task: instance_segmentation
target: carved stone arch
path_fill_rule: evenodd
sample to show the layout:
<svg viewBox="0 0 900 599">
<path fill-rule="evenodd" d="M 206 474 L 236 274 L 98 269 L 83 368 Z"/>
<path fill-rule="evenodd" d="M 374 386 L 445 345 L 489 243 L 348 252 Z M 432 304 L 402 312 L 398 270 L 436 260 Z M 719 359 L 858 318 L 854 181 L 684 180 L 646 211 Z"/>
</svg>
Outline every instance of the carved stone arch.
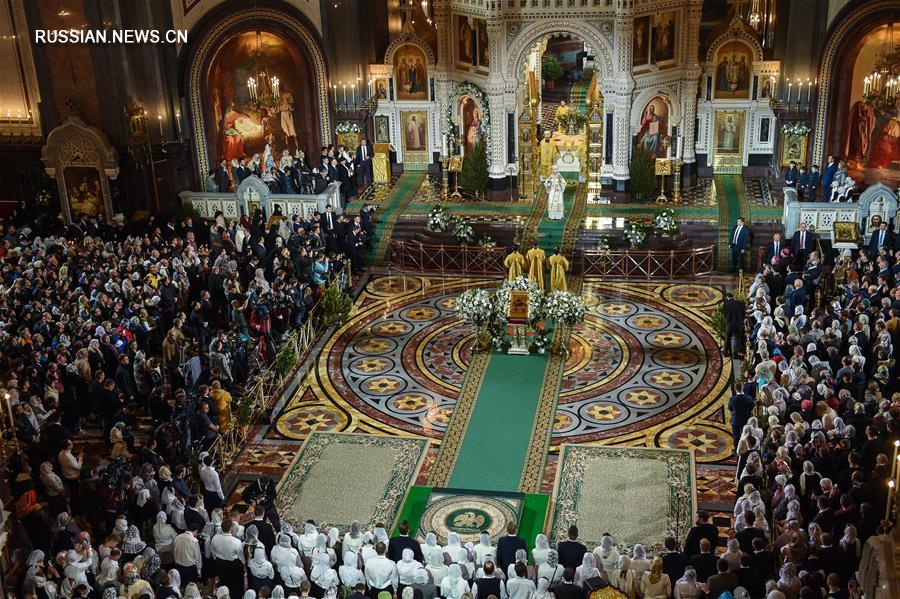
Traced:
<svg viewBox="0 0 900 599">
<path fill-rule="evenodd" d="M 555 35 L 564 35 L 580 39 L 593 50 L 600 68 L 598 76 L 601 81 L 605 79 L 614 77 L 613 57 L 613 50 L 605 34 L 588 22 L 581 22 L 573 20 L 542 20 L 530 24 L 522 29 L 513 40 L 506 54 L 506 72 L 507 80 L 514 81 L 523 76 L 521 71 L 527 55 L 536 44 Z"/>
<path fill-rule="evenodd" d="M 670 106 L 669 123 L 670 127 L 676 124 L 680 124 L 683 117 L 682 108 L 676 92 L 670 87 L 661 87 L 652 87 L 641 91 L 636 97 L 633 102 L 630 116 L 631 120 L 631 129 L 633 133 L 639 130 L 643 109 L 647 103 L 655 97 L 660 96 L 666 99 Z"/>
<path fill-rule="evenodd" d="M 834 72 L 841 67 L 839 63 L 847 44 L 852 44 L 863 28 L 870 29 L 876 26 L 896 21 L 897 0 L 874 0 L 869 2 L 848 6 L 838 14 L 828 32 L 826 45 L 822 51 L 818 72 L 819 89 L 813 129 L 814 133 L 812 148 L 812 164 L 823 164 L 826 154 L 825 150 L 826 134 L 829 123 L 833 124 L 832 115 L 836 109 L 836 99 L 841 99 L 840 89 L 835 92 L 834 87 L 840 88 L 840 75 Z"/>
<path fill-rule="evenodd" d="M 317 89 L 310 91 L 315 96 L 318 109 L 320 142 L 325 143 L 332 138 L 329 104 L 329 78 L 325 54 L 320 37 L 312 24 L 301 14 L 279 9 L 264 7 L 249 7 L 233 9 L 225 6 L 219 14 L 211 10 L 192 31 L 190 38 L 200 41 L 190 47 L 185 55 L 187 97 L 190 103 L 192 131 L 199 168 L 198 172 L 202 178 L 216 156 L 212 155 L 207 140 L 207 127 L 217 125 L 205 123 L 203 96 L 203 83 L 208 63 L 226 38 L 234 32 L 241 30 L 257 30 L 268 27 L 284 32 L 302 44 L 308 55 Z"/>
<path fill-rule="evenodd" d="M 109 221 L 113 215 L 110 189 L 108 181 L 117 177 L 119 169 L 118 162 L 118 154 L 102 130 L 96 127 L 89 126 L 76 116 L 70 116 L 64 123 L 51 131 L 43 148 L 41 159 L 48 175 L 56 180 L 62 209 L 66 222 L 72 222 L 74 197 L 70 197 L 69 191 L 72 187 L 66 183 L 67 169 L 83 169 L 85 173 L 96 171 L 97 179 L 104 217 Z"/>
<path fill-rule="evenodd" d="M 705 63 L 708 65 L 715 62 L 715 58 L 720 48 L 724 45 L 734 41 L 738 41 L 743 43 L 751 48 L 754 62 L 758 62 L 764 60 L 762 48 L 757 38 L 757 34 L 739 15 L 735 14 L 723 33 L 714 38 L 707 51 Z"/>
<path fill-rule="evenodd" d="M 404 45 L 414 45 L 423 51 L 426 57 L 428 65 L 435 66 L 435 56 L 430 46 L 422 39 L 411 33 L 404 33 L 393 41 L 388 47 L 385 52 L 384 63 L 388 65 L 393 65 L 394 57 L 395 53 Z"/>
</svg>

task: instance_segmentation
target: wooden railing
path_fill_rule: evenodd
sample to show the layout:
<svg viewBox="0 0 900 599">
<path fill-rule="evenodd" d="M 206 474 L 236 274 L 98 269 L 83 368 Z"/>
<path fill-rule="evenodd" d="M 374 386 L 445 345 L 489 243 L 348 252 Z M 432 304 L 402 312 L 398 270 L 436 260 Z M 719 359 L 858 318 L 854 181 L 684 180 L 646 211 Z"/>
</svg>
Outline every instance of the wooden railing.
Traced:
<svg viewBox="0 0 900 599">
<path fill-rule="evenodd" d="M 703 248 L 678 251 L 587 251 L 583 252 L 583 276 L 610 278 L 665 279 L 691 278 L 711 274 L 715 267 L 715 245 Z"/>
<path fill-rule="evenodd" d="M 505 272 L 503 264 L 506 252 L 502 247 L 486 248 L 475 245 L 446 245 L 424 244 L 413 241 L 390 240 L 388 263 L 390 267 L 405 270 L 449 272 L 456 272 L 472 274 L 501 274 Z"/>
</svg>

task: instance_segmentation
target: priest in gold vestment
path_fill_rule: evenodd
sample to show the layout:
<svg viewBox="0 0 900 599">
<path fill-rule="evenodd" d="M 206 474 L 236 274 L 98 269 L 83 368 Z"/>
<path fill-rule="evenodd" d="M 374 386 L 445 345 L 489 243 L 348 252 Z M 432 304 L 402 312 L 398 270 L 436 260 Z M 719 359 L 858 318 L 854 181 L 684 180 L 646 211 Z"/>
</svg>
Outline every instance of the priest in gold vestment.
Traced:
<svg viewBox="0 0 900 599">
<path fill-rule="evenodd" d="M 552 166 L 556 163 L 558 156 L 558 150 L 557 145 L 553 142 L 549 131 L 546 131 L 543 139 L 540 144 L 540 167 L 542 179 L 550 176 Z"/>
<path fill-rule="evenodd" d="M 563 99 L 558 106 L 555 113 L 555 118 L 558 125 L 561 120 L 568 116 L 570 110 L 565 101 Z"/>
<path fill-rule="evenodd" d="M 538 285 L 539 289 L 544 290 L 544 262 L 546 258 L 545 251 L 536 245 L 526 253 L 529 266 L 528 279 Z"/>
<path fill-rule="evenodd" d="M 523 272 L 526 265 L 526 260 L 519 250 L 519 246 L 516 246 L 511 253 L 507 255 L 504 261 L 504 265 L 508 270 L 508 281 L 512 282 L 517 278 L 523 275 Z"/>
<path fill-rule="evenodd" d="M 553 249 L 553 255 L 547 260 L 550 267 L 550 291 L 567 291 L 567 282 L 566 273 L 569 268 L 569 262 L 560 252 L 559 247 Z"/>
</svg>

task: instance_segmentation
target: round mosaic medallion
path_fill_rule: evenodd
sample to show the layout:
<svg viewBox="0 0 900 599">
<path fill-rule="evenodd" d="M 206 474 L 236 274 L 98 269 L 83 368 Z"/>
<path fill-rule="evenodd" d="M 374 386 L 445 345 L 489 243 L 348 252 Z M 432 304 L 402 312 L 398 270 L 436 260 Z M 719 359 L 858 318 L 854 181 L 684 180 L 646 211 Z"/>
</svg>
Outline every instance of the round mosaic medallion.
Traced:
<svg viewBox="0 0 900 599">
<path fill-rule="evenodd" d="M 421 518 L 420 532 L 423 536 L 428 532 L 434 532 L 440 544 L 446 544 L 448 533 L 455 532 L 459 535 L 462 543 L 471 542 L 478 543 L 480 532 L 487 532 L 494 540 L 505 532 L 508 522 L 516 522 L 517 516 L 511 506 L 504 502 L 488 496 L 478 495 L 455 495 L 439 499 L 427 506 Z"/>
</svg>

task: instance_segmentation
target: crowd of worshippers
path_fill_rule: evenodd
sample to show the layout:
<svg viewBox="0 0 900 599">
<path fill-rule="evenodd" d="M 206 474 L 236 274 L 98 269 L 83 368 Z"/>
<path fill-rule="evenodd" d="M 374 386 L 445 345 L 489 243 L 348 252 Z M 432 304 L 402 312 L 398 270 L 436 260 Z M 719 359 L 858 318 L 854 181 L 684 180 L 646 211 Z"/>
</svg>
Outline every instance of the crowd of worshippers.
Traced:
<svg viewBox="0 0 900 599">
<path fill-rule="evenodd" d="M 365 138 L 353 154 L 345 145 L 334 145 L 322 146 L 318 159 L 310 157 L 299 147 L 293 155 L 286 151 L 277 160 L 270 145 L 266 145 L 263 155 L 255 154 L 251 157 L 233 158 L 230 165 L 223 158 L 215 168 L 209 171 L 206 182 L 206 191 L 225 193 L 235 190 L 248 176 L 258 176 L 274 194 L 322 194 L 333 181 L 339 184 L 342 201 L 346 202 L 357 195 L 358 186 L 367 187 L 372 183 L 372 149 Z"/>
<path fill-rule="evenodd" d="M 782 570 L 777 587 L 788 597 L 820 597 L 819 591 L 834 579 L 840 598 L 856 591 L 855 575 L 862 545 L 879 530 L 886 505 L 894 444 L 900 440 L 900 398 L 894 349 L 900 341 L 900 288 L 897 283 L 898 266 L 890 243 L 854 254 L 842 252 L 826 275 L 817 250 L 794 256 L 778 234 L 767 247 L 766 265 L 749 286 L 747 304 L 728 293 L 724 308 L 728 338 L 748 337 L 744 368 L 750 375 L 746 383 L 736 385 L 729 401 L 733 439 L 738 462 L 734 529 L 741 553 L 771 552 Z M 725 349 L 734 349 L 744 342 L 728 340 Z"/>
<path fill-rule="evenodd" d="M 317 238 L 320 224 L 275 215 L 267 221 L 258 213 L 238 223 L 228 223 L 219 215 L 210 222 L 164 220 L 153 224 L 109 225 L 87 217 L 67 227 L 54 220 L 9 225 L 0 243 L 3 292 L 0 296 L 0 396 L 13 414 L 18 451 L 5 465 L 16 513 L 13 539 L 48 553 L 61 541 L 67 550 L 84 551 L 81 536 L 72 547 L 63 537 L 79 523 L 99 539 L 112 532 L 120 513 L 139 529 L 153 524 L 162 496 L 187 510 L 205 505 L 210 509 L 225 499 L 212 463 L 200 462 L 201 493 L 194 493 L 185 480 L 193 475 L 192 459 L 233 426 L 232 402 L 249 379 L 273 360 L 283 335 L 305 321 L 325 286 L 346 284 L 345 260 L 335 240 Z M 86 456 L 83 444 L 96 441 L 101 449 L 90 445 Z"/>
</svg>

